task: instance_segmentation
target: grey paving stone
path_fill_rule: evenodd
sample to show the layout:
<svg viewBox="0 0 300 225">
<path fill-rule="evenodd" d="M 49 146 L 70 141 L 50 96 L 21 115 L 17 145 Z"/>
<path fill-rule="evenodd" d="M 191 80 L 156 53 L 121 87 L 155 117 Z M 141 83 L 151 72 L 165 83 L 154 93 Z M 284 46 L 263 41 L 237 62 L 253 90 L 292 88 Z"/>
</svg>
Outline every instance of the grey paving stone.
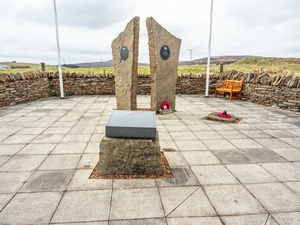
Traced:
<svg viewBox="0 0 300 225">
<path fill-rule="evenodd" d="M 38 155 L 42 154 L 43 155 L 47 155 L 55 148 L 56 144 L 27 144 L 22 150 L 17 153 L 19 155 Z"/>
<path fill-rule="evenodd" d="M 37 134 L 37 135 L 42 133 L 46 128 L 39 128 L 28 127 L 24 128 L 20 130 L 15 134 L 20 135 L 24 135 L 33 134 Z"/>
<path fill-rule="evenodd" d="M 89 179 L 90 176 L 92 172 L 92 169 L 88 169 L 90 170 L 76 170 L 68 186 L 67 190 L 71 190 L 69 191 L 76 190 L 96 190 L 111 189 L 112 187 L 112 180 L 110 179 Z"/>
<path fill-rule="evenodd" d="M 239 150 L 220 150 L 218 151 L 214 151 L 213 154 L 224 164 L 247 164 L 255 162 L 241 151 Z"/>
<path fill-rule="evenodd" d="M 80 159 L 81 155 L 77 154 L 70 154 L 66 155 L 49 155 L 41 165 L 38 169 L 39 170 L 71 170 L 75 169 Z"/>
<path fill-rule="evenodd" d="M 109 214 L 109 206 L 111 198 L 111 190 L 93 190 L 89 191 L 69 191 L 65 193 L 51 221 L 55 223 L 70 222 L 87 222 L 91 221 L 91 222 L 99 220 L 108 220 Z"/>
<path fill-rule="evenodd" d="M 193 133 L 189 131 L 190 132 L 169 132 L 169 133 L 172 138 L 173 139 L 179 141 L 194 140 L 198 140 L 198 139 Z"/>
<path fill-rule="evenodd" d="M 167 219 L 168 223 L 168 225 L 184 225 L 182 224 L 191 225 L 197 225 L 201 224 L 210 225 L 222 225 L 222 223 L 218 217 L 194 217 L 190 218 L 169 218 Z"/>
<path fill-rule="evenodd" d="M 203 191 L 200 187 L 172 187 L 170 188 L 161 188 L 159 189 L 162 202 L 164 208 L 165 214 L 168 218 L 173 217 L 209 216 L 217 216 L 213 208 Z"/>
<path fill-rule="evenodd" d="M 26 146 L 26 144 L 2 144 L 1 142 L 0 149 L 0 155 L 4 155 L 11 156 L 15 154 L 20 151 L 20 150 Z"/>
<path fill-rule="evenodd" d="M 60 134 L 56 135 L 52 134 L 41 134 L 43 135 L 39 135 L 36 139 L 31 142 L 32 143 L 36 143 L 36 144 L 40 143 L 41 145 L 41 143 L 48 144 L 56 144 L 60 142 L 64 136 L 65 135 Z"/>
<path fill-rule="evenodd" d="M 295 161 L 300 161 L 300 151 L 298 149 L 294 148 L 272 148 L 270 149 L 279 155 L 287 160 L 292 162 Z"/>
<path fill-rule="evenodd" d="M 165 187 L 159 188 L 160 195 L 162 202 L 165 214 L 167 216 L 173 211 L 177 208 L 192 195 L 195 191 L 199 189 L 199 187 L 197 186 L 192 186 L 188 187 Z"/>
<path fill-rule="evenodd" d="M 10 200 L 14 195 L 15 194 L 0 194 L 0 213 L 5 206 Z"/>
<path fill-rule="evenodd" d="M 99 161 L 99 154 L 83 154 L 78 164 L 77 169 L 94 169 L 97 164 Z"/>
<path fill-rule="evenodd" d="M 144 219 L 126 220 L 113 220 L 108 223 L 111 225 L 167 225 L 166 220 L 163 218 L 156 218 L 154 219 Z"/>
<path fill-rule="evenodd" d="M 35 192 L 60 191 L 65 191 L 70 180 L 74 173 L 74 171 L 71 171 L 66 170 L 62 171 L 36 171 L 24 185 L 20 190 L 20 192 Z"/>
<path fill-rule="evenodd" d="M 228 141 L 226 140 L 202 140 L 202 141 L 207 148 L 212 151 L 230 149 L 238 149 Z"/>
<path fill-rule="evenodd" d="M 255 164 L 243 164 L 241 165 L 226 165 L 226 166 L 241 183 L 261 183 L 276 182 L 280 182 L 276 178 L 269 173 L 259 165 Z"/>
<path fill-rule="evenodd" d="M 300 170 L 298 166 L 294 163 L 266 163 L 261 165 L 263 166 L 261 167 L 265 168 L 265 169 L 279 180 L 282 181 L 300 181 Z"/>
<path fill-rule="evenodd" d="M 255 141 L 251 139 L 231 139 L 230 142 L 235 146 L 240 149 L 249 149 L 258 148 L 262 148 L 264 147 Z"/>
<path fill-rule="evenodd" d="M 267 219 L 268 221 L 269 215 L 267 214 L 258 214 L 256 215 L 251 215 L 227 216 L 222 216 L 221 218 L 224 223 L 225 224 L 244 225 L 280 225 L 274 221 L 271 223 L 266 223 Z"/>
<path fill-rule="evenodd" d="M 224 138 L 229 139 L 227 140 L 236 139 L 244 139 L 248 137 L 246 136 L 241 132 L 239 131 L 218 131 L 219 134 Z"/>
<path fill-rule="evenodd" d="M 185 125 L 173 124 L 175 125 L 165 125 L 166 130 L 169 132 L 190 132 L 189 128 Z"/>
<path fill-rule="evenodd" d="M 4 144 L 14 144 L 16 143 L 21 144 L 25 144 L 29 143 L 38 136 L 37 135 L 37 134 L 32 135 L 30 134 L 19 135 L 15 134 L 15 135 L 10 136 L 1 142 Z"/>
<path fill-rule="evenodd" d="M 266 133 L 267 133 L 272 136 L 278 138 L 292 138 L 297 137 L 297 135 L 290 132 L 288 131 L 290 130 L 279 129 L 281 130 L 262 130 Z"/>
<path fill-rule="evenodd" d="M 221 165 L 210 165 L 206 166 L 191 166 L 191 168 L 201 185 L 205 185 L 222 184 L 237 184 L 239 183 L 237 179 L 229 172 L 225 166 Z"/>
<path fill-rule="evenodd" d="M 60 143 L 56 145 L 56 146 L 51 153 L 52 154 L 79 154 L 83 153 L 87 145 L 87 143 L 74 142 L 72 143 Z M 79 141 L 78 139 L 77 141 Z"/>
<path fill-rule="evenodd" d="M 61 198 L 61 193 L 55 192 L 44 192 L 42 193 L 21 193 L 16 195 L 11 201 L 3 210 L 0 214 L 0 219 L 1 223 L 6 224 L 41 224 L 45 223 L 45 224 L 49 223 L 52 216 Z"/>
<path fill-rule="evenodd" d="M 287 186 L 300 196 L 300 182 L 285 182 L 284 184 Z"/>
<path fill-rule="evenodd" d="M 183 151 L 182 154 L 189 166 L 190 165 L 206 165 L 217 164 L 221 164 L 217 157 L 214 156 L 211 151 Z"/>
<path fill-rule="evenodd" d="M 177 145 L 179 150 L 183 151 L 188 150 L 207 150 L 207 148 L 201 141 L 197 140 L 191 140 L 181 141 L 177 141 L 175 140 L 176 145 Z"/>
<path fill-rule="evenodd" d="M 199 183 L 198 181 L 191 170 L 189 166 L 178 166 L 176 167 L 172 167 L 171 169 L 172 175 L 173 173 L 174 178 L 158 179 L 156 179 L 157 186 L 159 187 L 178 186 L 192 186 L 199 185 Z"/>
<path fill-rule="evenodd" d="M 283 184 L 281 183 L 267 183 L 263 184 L 247 184 L 245 185 L 246 187 L 251 193 L 264 207 L 269 212 L 275 213 L 276 212 L 284 212 L 299 211 L 300 209 L 300 197 L 298 196 Z"/>
<path fill-rule="evenodd" d="M 78 142 L 79 139 L 80 141 L 80 142 L 84 143 L 89 141 L 91 136 L 91 134 L 67 134 L 62 140 L 61 142 L 68 143 L 72 142 L 70 143 Z"/>
<path fill-rule="evenodd" d="M 0 171 L 28 171 L 37 169 L 37 167 L 39 167 L 46 157 L 46 155 L 16 155 L 11 158 L 4 164 L 0 167 Z"/>
<path fill-rule="evenodd" d="M 160 140 L 160 145 L 162 150 L 169 149 L 175 150 L 179 150 L 177 146 L 174 141 L 168 141 Z"/>
<path fill-rule="evenodd" d="M 172 140 L 172 138 L 169 133 L 170 132 L 164 131 L 159 131 L 159 140 L 168 140 L 168 141 Z"/>
<path fill-rule="evenodd" d="M 273 216 L 279 224 L 296 225 L 298 225 L 300 221 L 300 212 L 288 212 L 286 213 L 274 213 L 272 214 Z"/>
<path fill-rule="evenodd" d="M 267 148 L 289 148 L 293 147 L 293 146 L 286 143 L 278 139 L 274 138 L 265 138 L 261 139 L 255 138 L 254 140 L 260 144 Z"/>
<path fill-rule="evenodd" d="M 300 151 L 300 142 L 299 138 L 280 138 L 280 140 L 284 142 L 289 144 L 290 145 L 299 149 Z"/>
<path fill-rule="evenodd" d="M 70 129 L 70 127 L 52 127 L 52 126 L 48 128 L 42 133 L 45 134 L 62 134 L 64 135 L 68 133 Z"/>
<path fill-rule="evenodd" d="M 177 151 L 176 152 L 174 151 L 164 151 L 164 155 L 166 158 L 170 167 L 180 166 L 187 165 L 187 163 L 182 155 L 182 153 Z"/>
<path fill-rule="evenodd" d="M 215 131 L 211 130 L 213 131 L 198 131 L 193 133 L 201 140 L 210 139 L 223 139 L 223 138 L 220 134 Z"/>
<path fill-rule="evenodd" d="M 12 157 L 10 156 L 4 156 L 0 155 L 0 166 L 4 164 L 6 162 Z"/>
<path fill-rule="evenodd" d="M 260 130 L 254 129 L 243 129 L 240 131 L 248 137 L 251 138 L 269 138 L 272 136 Z"/>
<path fill-rule="evenodd" d="M 256 162 L 258 163 L 275 162 L 285 162 L 286 160 L 274 152 L 268 149 L 242 149 L 242 150 L 251 160 Z"/>
<path fill-rule="evenodd" d="M 154 179 L 114 179 L 113 182 L 113 188 L 116 189 L 130 189 L 147 188 L 154 188 L 156 187 L 156 183 Z"/>
<path fill-rule="evenodd" d="M 91 154 L 99 154 L 100 148 L 99 150 L 100 142 L 88 142 L 87 147 L 85 149 L 84 153 Z"/>
<path fill-rule="evenodd" d="M 125 219 L 153 218 L 161 217 L 165 216 L 162 207 L 161 202 L 157 188 L 144 188 L 142 189 L 115 189 L 113 192 L 111 203 L 110 220 Z"/>
<path fill-rule="evenodd" d="M 266 213 L 265 209 L 261 206 L 259 202 L 251 195 L 243 185 L 215 185 L 211 186 L 205 186 L 204 188 L 205 192 L 219 215 L 223 216 L 224 215 L 231 215 L 252 214 L 257 214 Z"/>
<path fill-rule="evenodd" d="M 188 128 L 193 132 L 209 131 L 213 131 L 213 129 L 207 125 L 205 124 L 201 124 L 199 125 L 187 125 Z"/>
</svg>

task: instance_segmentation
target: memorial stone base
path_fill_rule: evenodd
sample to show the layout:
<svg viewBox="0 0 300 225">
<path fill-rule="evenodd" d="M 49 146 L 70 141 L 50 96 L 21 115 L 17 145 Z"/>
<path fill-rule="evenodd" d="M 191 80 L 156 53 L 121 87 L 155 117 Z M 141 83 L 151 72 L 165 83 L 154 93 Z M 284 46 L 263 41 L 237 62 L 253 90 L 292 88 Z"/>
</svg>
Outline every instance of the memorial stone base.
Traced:
<svg viewBox="0 0 300 225">
<path fill-rule="evenodd" d="M 100 147 L 99 166 L 98 170 L 100 175 L 162 175 L 162 164 L 159 141 L 158 132 L 156 138 L 152 139 L 145 139 L 123 138 L 103 137 L 100 143 Z"/>
</svg>

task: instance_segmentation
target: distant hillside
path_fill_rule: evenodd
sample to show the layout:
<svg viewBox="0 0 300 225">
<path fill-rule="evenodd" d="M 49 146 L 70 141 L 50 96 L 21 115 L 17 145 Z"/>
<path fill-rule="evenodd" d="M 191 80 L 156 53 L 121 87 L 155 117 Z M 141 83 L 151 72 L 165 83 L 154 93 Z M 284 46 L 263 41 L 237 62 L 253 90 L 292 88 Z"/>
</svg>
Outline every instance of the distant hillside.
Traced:
<svg viewBox="0 0 300 225">
<path fill-rule="evenodd" d="M 254 57 L 256 56 L 243 55 L 241 56 L 211 56 L 210 59 L 210 64 L 218 64 L 221 62 L 223 62 L 225 64 L 230 64 L 236 62 L 245 58 Z M 190 61 L 181 61 L 180 60 L 179 65 L 198 65 L 207 64 L 207 57 L 204 58 L 198 59 L 197 59 Z"/>
</svg>

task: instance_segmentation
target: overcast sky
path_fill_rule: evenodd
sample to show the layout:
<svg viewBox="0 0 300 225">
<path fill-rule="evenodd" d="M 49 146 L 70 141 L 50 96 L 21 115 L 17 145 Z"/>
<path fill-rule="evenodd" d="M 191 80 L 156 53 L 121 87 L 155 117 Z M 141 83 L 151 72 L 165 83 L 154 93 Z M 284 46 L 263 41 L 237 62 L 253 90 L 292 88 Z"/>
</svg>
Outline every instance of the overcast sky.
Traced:
<svg viewBox="0 0 300 225">
<path fill-rule="evenodd" d="M 118 34 L 123 31 L 129 21 L 136 16 L 140 16 L 139 62 L 149 62 L 147 29 L 145 21 L 147 17 L 152 17 L 160 24 L 171 33 L 182 40 L 180 52 L 180 61 L 189 61 L 192 52 L 192 59 L 207 57 L 208 53 L 209 28 L 210 22 L 210 8 L 211 0 L 187 0 L 181 1 L 171 0 L 56 0 L 61 57 L 61 63 L 71 63 L 105 61 L 112 59 L 111 43 Z M 280 57 L 300 57 L 300 0 L 214 0 L 213 14 L 211 56 L 232 55 L 246 55 Z M 53 64 L 57 64 L 57 54 L 54 9 L 53 0 L 0 0 L 0 61 L 10 61 Z"/>
</svg>

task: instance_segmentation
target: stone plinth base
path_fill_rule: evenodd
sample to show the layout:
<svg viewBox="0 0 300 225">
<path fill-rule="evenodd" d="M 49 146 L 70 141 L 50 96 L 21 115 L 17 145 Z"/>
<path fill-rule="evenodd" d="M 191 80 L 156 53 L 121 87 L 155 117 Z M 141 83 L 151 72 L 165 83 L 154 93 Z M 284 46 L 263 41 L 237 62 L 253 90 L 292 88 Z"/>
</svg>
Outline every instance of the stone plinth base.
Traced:
<svg viewBox="0 0 300 225">
<path fill-rule="evenodd" d="M 98 170 L 100 175 L 162 175 L 162 165 L 160 149 L 158 134 L 156 139 L 137 139 L 119 138 L 115 138 L 103 137 L 100 143 L 100 153 L 99 166 Z"/>
</svg>

